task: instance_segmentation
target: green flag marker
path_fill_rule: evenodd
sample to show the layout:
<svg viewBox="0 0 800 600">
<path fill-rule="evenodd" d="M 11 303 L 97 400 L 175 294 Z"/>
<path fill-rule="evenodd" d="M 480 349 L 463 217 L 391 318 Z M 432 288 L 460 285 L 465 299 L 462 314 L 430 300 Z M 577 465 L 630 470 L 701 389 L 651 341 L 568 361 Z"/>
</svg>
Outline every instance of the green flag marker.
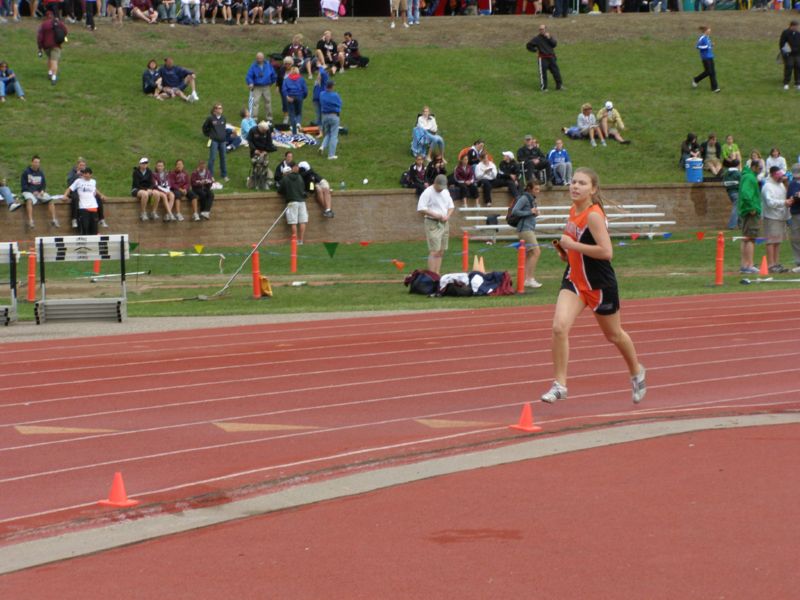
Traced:
<svg viewBox="0 0 800 600">
<path fill-rule="evenodd" d="M 324 245 L 326 250 L 330 257 L 331 258 L 333 258 L 335 254 L 339 244 L 338 242 L 325 242 Z"/>
</svg>

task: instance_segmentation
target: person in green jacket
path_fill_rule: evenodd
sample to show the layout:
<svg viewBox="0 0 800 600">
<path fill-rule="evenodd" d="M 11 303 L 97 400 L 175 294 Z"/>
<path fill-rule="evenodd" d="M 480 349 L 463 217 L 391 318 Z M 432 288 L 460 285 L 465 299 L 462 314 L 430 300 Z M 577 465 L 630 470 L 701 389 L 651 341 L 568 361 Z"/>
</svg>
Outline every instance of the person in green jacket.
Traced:
<svg viewBox="0 0 800 600">
<path fill-rule="evenodd" d="M 291 165 L 284 167 L 284 172 L 279 184 L 277 190 L 285 199 L 287 203 L 286 215 L 287 223 L 291 226 L 292 235 L 297 235 L 298 244 L 303 245 L 305 231 L 308 220 L 308 216 L 306 204 L 305 184 L 303 179 L 299 172 L 299 166 L 292 162 Z"/>
<path fill-rule="evenodd" d="M 755 240 L 760 232 L 761 210 L 761 201 L 760 190 L 757 177 L 762 168 L 762 162 L 753 159 L 749 167 L 745 167 L 742 173 L 739 185 L 738 208 L 743 237 L 741 249 L 741 273 L 758 273 L 759 269 L 753 265 Z"/>
</svg>

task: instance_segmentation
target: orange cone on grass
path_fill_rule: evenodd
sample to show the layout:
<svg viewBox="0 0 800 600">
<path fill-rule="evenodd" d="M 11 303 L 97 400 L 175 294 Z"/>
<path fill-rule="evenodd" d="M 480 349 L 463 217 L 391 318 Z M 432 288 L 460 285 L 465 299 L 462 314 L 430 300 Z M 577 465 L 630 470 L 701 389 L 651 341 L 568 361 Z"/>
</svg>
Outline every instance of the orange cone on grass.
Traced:
<svg viewBox="0 0 800 600">
<path fill-rule="evenodd" d="M 759 270 L 759 275 L 762 276 L 767 276 L 769 273 L 767 258 L 765 254 L 762 258 L 761 264 Z"/>
<path fill-rule="evenodd" d="M 120 507 L 130 507 L 139 504 L 139 501 L 130 499 L 127 496 L 121 472 L 117 472 L 115 473 L 108 500 L 100 500 L 99 504 L 103 506 Z"/>
<path fill-rule="evenodd" d="M 541 427 L 534 424 L 531 403 L 524 403 L 518 424 L 510 425 L 509 428 L 525 432 L 537 432 L 541 431 Z"/>
</svg>

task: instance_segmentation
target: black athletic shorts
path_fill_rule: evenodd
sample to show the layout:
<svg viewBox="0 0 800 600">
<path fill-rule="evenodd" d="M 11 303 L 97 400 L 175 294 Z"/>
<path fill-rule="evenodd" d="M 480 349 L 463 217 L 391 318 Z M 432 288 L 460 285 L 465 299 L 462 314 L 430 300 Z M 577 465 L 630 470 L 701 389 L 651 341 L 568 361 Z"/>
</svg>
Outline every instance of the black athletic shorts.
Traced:
<svg viewBox="0 0 800 600">
<path fill-rule="evenodd" d="M 580 290 L 568 279 L 564 277 L 561 284 L 561 289 L 565 289 L 572 292 L 581 297 L 585 304 L 597 314 L 602 315 L 612 315 L 619 311 L 620 305 L 618 290 L 616 286 L 591 290 Z"/>
</svg>

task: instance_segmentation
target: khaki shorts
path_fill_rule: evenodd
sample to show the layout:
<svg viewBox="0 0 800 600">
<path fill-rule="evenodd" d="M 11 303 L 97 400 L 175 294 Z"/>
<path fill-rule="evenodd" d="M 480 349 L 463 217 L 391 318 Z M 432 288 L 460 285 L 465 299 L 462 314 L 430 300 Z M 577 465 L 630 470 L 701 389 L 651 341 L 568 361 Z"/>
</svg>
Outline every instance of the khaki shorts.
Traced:
<svg viewBox="0 0 800 600">
<path fill-rule="evenodd" d="M 401 11 L 407 11 L 407 4 L 406 0 L 391 0 L 390 2 L 392 11 L 400 10 Z"/>
<path fill-rule="evenodd" d="M 47 57 L 51 60 L 57 62 L 60 60 L 61 51 L 61 47 L 54 47 L 45 50 Z"/>
<path fill-rule="evenodd" d="M 329 182 L 325 179 L 321 179 L 318 183 L 317 186 L 321 189 L 326 190 L 330 190 L 330 186 Z"/>
<path fill-rule="evenodd" d="M 437 221 L 425 217 L 425 231 L 429 252 L 438 252 L 448 250 L 449 234 L 449 223 Z"/>
<path fill-rule="evenodd" d="M 518 238 L 524 241 L 526 245 L 526 253 L 533 253 L 538 245 L 538 241 L 534 231 L 530 230 L 525 230 L 527 231 L 518 232 Z"/>
<path fill-rule="evenodd" d="M 763 225 L 764 237 L 766 238 L 766 242 L 772 244 L 776 244 L 780 243 L 784 240 L 786 227 L 786 222 L 782 220 L 771 219 L 769 218 L 763 218 Z"/>
<path fill-rule="evenodd" d="M 287 223 L 290 225 L 304 224 L 308 222 L 308 216 L 306 204 L 305 202 L 291 202 L 287 204 L 286 217 Z"/>
<path fill-rule="evenodd" d="M 754 239 L 758 237 L 760 233 L 760 215 L 754 214 L 756 215 L 747 215 L 741 218 L 741 227 L 743 236 L 747 238 Z"/>
</svg>

